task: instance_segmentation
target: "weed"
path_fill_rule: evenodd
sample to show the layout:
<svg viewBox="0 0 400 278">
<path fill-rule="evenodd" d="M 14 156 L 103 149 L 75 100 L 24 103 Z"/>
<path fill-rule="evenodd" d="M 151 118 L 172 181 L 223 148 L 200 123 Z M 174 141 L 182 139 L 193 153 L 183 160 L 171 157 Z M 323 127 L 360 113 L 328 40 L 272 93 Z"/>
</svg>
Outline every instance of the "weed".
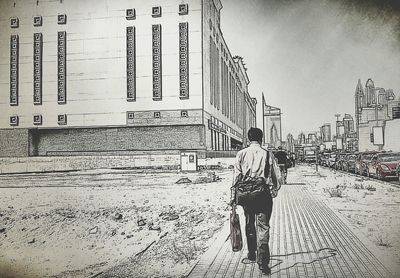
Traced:
<svg viewBox="0 0 400 278">
<path fill-rule="evenodd" d="M 376 188 L 374 186 L 370 185 L 369 185 L 366 187 L 364 188 L 367 189 L 369 191 L 376 191 Z"/>
<path fill-rule="evenodd" d="M 377 238 L 377 244 L 378 246 L 387 247 L 392 247 L 391 243 L 386 239 L 383 239 L 382 235 L 379 235 Z"/>
<path fill-rule="evenodd" d="M 342 188 L 330 188 L 332 189 L 327 189 L 325 190 L 329 193 L 330 197 L 337 197 L 341 198 L 343 197 L 343 193 L 344 189 Z"/>
</svg>

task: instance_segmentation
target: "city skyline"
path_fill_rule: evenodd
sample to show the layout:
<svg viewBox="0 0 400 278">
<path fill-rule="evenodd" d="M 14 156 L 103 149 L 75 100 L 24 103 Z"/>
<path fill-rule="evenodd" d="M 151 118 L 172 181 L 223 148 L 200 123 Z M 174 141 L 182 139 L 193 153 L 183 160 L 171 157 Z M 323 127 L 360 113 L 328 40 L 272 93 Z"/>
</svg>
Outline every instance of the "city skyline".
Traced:
<svg viewBox="0 0 400 278">
<path fill-rule="evenodd" d="M 381 1 L 377 3 L 369 1 L 290 1 L 249 1 L 244 9 L 239 0 L 225 1 L 221 14 L 221 22 L 225 37 L 233 52 L 243 56 L 248 69 L 248 74 L 250 79 L 249 92 L 259 99 L 264 92 L 267 104 L 282 108 L 282 127 L 284 136 L 289 133 L 295 134 L 317 130 L 324 122 L 335 123 L 335 114 L 350 114 L 354 116 L 354 94 L 359 78 L 364 85 L 369 78 L 373 79 L 377 87 L 392 89 L 398 98 L 400 89 L 400 66 L 400 46 L 398 33 L 399 8 L 394 1 Z M 258 127 L 262 122 L 260 100 L 257 116 Z M 242 22 L 236 24 L 239 17 Z"/>
</svg>

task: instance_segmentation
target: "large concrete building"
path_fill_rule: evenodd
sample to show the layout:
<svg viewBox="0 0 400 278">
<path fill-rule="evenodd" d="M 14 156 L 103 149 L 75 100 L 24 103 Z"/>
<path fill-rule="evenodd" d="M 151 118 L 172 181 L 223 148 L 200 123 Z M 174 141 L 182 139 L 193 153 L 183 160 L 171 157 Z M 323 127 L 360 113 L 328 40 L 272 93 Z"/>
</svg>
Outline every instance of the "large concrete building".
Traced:
<svg viewBox="0 0 400 278">
<path fill-rule="evenodd" d="M 364 89 L 359 79 L 358 82 L 355 93 L 355 119 L 356 129 L 358 136 L 359 151 L 374 150 L 400 151 L 400 97 L 395 94 L 392 89 L 376 88 L 372 79 L 368 79 Z"/>
<path fill-rule="evenodd" d="M 220 12 L 222 5 L 219 0 L 168 0 L 156 1 L 128 0 L 113 1 L 103 0 L 53 0 L 49 1 L 31 0 L 22 1 L 4 0 L 0 2 L 0 121 L 0 156 L 106 155 L 133 154 L 146 152 L 173 153 L 190 150 L 199 152 L 201 157 L 216 151 L 228 151 L 238 149 L 247 144 L 245 135 L 248 128 L 256 125 L 256 100 L 249 95 L 248 88 L 249 80 L 242 58 L 232 55 L 224 39 L 220 26 Z"/>
</svg>

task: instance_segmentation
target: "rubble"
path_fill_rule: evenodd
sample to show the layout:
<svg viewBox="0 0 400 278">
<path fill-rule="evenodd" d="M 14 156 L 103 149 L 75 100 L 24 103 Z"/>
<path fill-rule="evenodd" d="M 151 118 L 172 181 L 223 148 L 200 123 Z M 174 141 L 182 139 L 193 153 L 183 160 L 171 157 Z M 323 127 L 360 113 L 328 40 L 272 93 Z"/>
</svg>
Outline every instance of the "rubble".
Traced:
<svg viewBox="0 0 400 278">
<path fill-rule="evenodd" d="M 3 226 L 3 228 L 0 228 L 0 233 L 5 233 L 5 229 L 6 230 Z"/>
<path fill-rule="evenodd" d="M 146 219 L 141 218 L 141 220 L 140 218 L 137 222 L 137 224 L 139 227 L 147 225 L 146 224 Z"/>
<path fill-rule="evenodd" d="M 113 219 L 116 220 L 121 220 L 122 218 L 122 214 L 117 212 L 113 215 Z"/>
<path fill-rule="evenodd" d="M 89 230 L 89 234 L 96 234 L 98 231 L 98 226 L 97 226 L 93 227 L 93 228 Z"/>
<path fill-rule="evenodd" d="M 192 182 L 189 178 L 185 177 L 181 178 L 175 183 L 177 184 L 181 184 L 192 183 Z"/>
</svg>

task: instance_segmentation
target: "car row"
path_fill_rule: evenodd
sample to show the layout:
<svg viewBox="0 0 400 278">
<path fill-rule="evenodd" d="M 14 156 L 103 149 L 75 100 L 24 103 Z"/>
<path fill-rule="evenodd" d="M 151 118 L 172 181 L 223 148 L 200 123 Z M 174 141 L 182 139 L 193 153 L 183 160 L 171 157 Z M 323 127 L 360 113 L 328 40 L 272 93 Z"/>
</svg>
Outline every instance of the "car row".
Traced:
<svg viewBox="0 0 400 278">
<path fill-rule="evenodd" d="M 355 153 L 338 152 L 338 153 L 321 153 L 318 161 L 320 165 L 340 170 L 354 173 L 360 175 L 375 178 L 382 180 L 389 179 L 398 179 L 400 182 L 400 152 L 370 151 Z"/>
</svg>

